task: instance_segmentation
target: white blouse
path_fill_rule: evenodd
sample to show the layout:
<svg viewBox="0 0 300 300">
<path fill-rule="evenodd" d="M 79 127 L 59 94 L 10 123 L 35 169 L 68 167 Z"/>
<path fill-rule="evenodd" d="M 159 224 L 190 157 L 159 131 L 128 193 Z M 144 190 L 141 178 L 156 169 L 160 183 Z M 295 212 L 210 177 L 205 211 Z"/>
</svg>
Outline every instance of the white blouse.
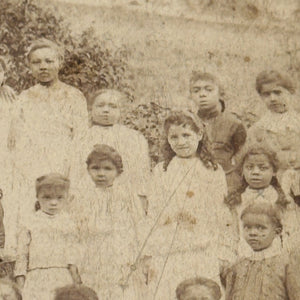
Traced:
<svg viewBox="0 0 300 300">
<path fill-rule="evenodd" d="M 15 276 L 24 275 L 25 277 L 27 272 L 35 269 L 50 268 L 67 268 L 69 264 L 77 264 L 80 258 L 79 253 L 77 229 L 67 213 L 63 212 L 52 216 L 45 213 L 40 210 L 24 221 L 18 236 L 17 251 L 17 256 L 15 268 Z"/>
</svg>

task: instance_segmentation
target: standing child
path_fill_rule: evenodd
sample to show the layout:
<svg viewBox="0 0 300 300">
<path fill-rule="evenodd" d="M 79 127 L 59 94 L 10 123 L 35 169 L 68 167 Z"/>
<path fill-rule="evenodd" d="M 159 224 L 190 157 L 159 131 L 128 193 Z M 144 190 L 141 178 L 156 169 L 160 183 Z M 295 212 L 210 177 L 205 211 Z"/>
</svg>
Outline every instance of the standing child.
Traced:
<svg viewBox="0 0 300 300">
<path fill-rule="evenodd" d="M 205 278 L 199 277 L 191 279 L 188 279 L 180 283 L 177 288 L 176 291 L 177 300 L 204 300 L 202 299 L 211 300 L 220 300 L 222 295 L 221 296 L 221 291 L 219 285 L 215 282 L 212 280 Z"/>
<path fill-rule="evenodd" d="M 246 141 L 246 130 L 241 122 L 232 114 L 226 111 L 225 110 L 225 104 L 223 100 L 224 93 L 217 79 L 212 75 L 208 73 L 198 72 L 194 72 L 190 79 L 190 96 L 196 106 L 197 114 L 205 124 L 207 133 L 209 138 L 212 143 L 212 152 L 216 160 L 223 168 L 226 174 L 229 193 L 234 190 L 239 186 L 241 180 L 236 170 L 237 163 L 236 158 L 239 151 Z"/>
<path fill-rule="evenodd" d="M 92 147 L 96 144 L 105 144 L 110 146 L 117 150 L 120 154 L 123 160 L 124 172 L 120 178 L 132 185 L 136 186 L 136 191 L 145 202 L 147 180 L 148 180 L 150 172 L 150 161 L 147 142 L 143 135 L 138 132 L 123 125 L 119 124 L 119 120 L 126 96 L 117 90 L 105 89 L 96 92 L 90 99 L 90 116 L 92 125 L 85 134 L 82 141 L 80 141 L 80 149 L 82 149 L 82 144 L 86 146 L 81 155 L 80 161 L 83 162 Z M 85 168 L 80 169 L 85 170 Z"/>
<path fill-rule="evenodd" d="M 263 147 L 259 145 L 253 145 L 245 154 L 242 160 L 242 165 L 243 185 L 237 192 L 229 196 L 233 202 L 232 203 L 236 210 L 237 216 L 237 225 L 239 229 L 239 254 L 246 257 L 251 251 L 251 249 L 241 236 L 242 232 L 242 225 L 240 221 L 241 213 L 248 205 L 255 203 L 267 203 L 275 205 L 276 203 L 285 215 L 285 233 L 289 234 L 289 231 L 293 231 L 292 227 L 294 226 L 293 222 L 290 218 L 292 215 L 288 208 L 289 203 L 276 176 L 278 168 L 278 162 L 276 153 L 266 147 Z"/>
<path fill-rule="evenodd" d="M 248 139 L 247 143 L 250 144 L 263 141 L 277 153 L 279 161 L 279 177 L 280 181 L 282 172 L 290 168 L 300 168 L 300 155 L 298 154 L 300 145 L 300 115 L 294 110 L 292 100 L 295 89 L 291 80 L 286 76 L 285 76 L 274 70 L 261 72 L 256 79 L 256 89 L 268 110 L 260 120 L 250 128 L 248 135 Z"/>
<path fill-rule="evenodd" d="M 71 166 L 71 159 L 74 142 L 88 126 L 87 104 L 83 95 L 79 90 L 60 81 L 59 76 L 59 70 L 63 67 L 64 52 L 61 47 L 52 41 L 43 38 L 35 41 L 30 46 L 26 58 L 32 74 L 38 83 L 21 93 L 14 112 L 14 121 L 12 125 L 12 129 L 15 134 L 15 190 L 22 194 L 30 201 L 34 196 L 30 188 L 37 177 L 48 172 L 57 172 L 68 177 Z M 25 210 L 28 214 L 32 209 L 32 204 L 23 200 L 21 206 L 22 214 Z"/>
<path fill-rule="evenodd" d="M 77 216 L 78 222 L 78 226 L 80 230 L 81 242 L 84 246 L 86 255 L 83 260 L 82 273 L 83 282 L 94 289 L 98 294 L 99 298 L 104 300 L 115 299 L 129 299 L 136 300 L 141 299 L 136 293 L 133 281 L 128 281 L 129 287 L 123 286 L 127 281 L 130 268 L 135 262 L 139 245 L 139 222 L 144 216 L 142 205 L 138 206 L 139 201 L 134 199 L 136 194 L 130 185 L 120 182 L 119 179 L 123 171 L 123 167 L 122 158 L 116 150 L 106 145 L 95 145 L 93 149 L 86 160 L 87 168 L 86 175 L 82 177 L 80 184 L 77 188 L 75 202 L 73 206 L 77 208 L 74 212 Z"/>
<path fill-rule="evenodd" d="M 67 213 L 62 210 L 68 198 L 69 182 L 66 178 L 59 174 L 50 174 L 40 177 L 36 181 L 36 192 L 37 198 L 36 207 L 37 211 L 32 217 L 25 221 L 18 237 L 18 241 L 17 258 L 15 268 L 15 275 L 17 284 L 23 289 L 23 300 L 31 300 L 35 299 L 52 300 L 54 296 L 55 289 L 73 283 L 80 284 L 81 280 L 76 267 L 76 262 L 78 251 L 75 226 Z"/>
<path fill-rule="evenodd" d="M 249 206 L 242 212 L 241 219 L 243 224 L 244 236 L 246 241 L 252 249 L 252 255 L 237 262 L 228 272 L 226 278 L 226 299 L 230 300 L 234 299 L 239 300 L 267 300 L 272 299 L 293 300 L 297 299 L 291 284 L 293 281 L 292 275 L 289 271 L 290 266 L 287 255 L 283 252 L 280 243 L 279 238 L 282 228 L 280 214 L 272 204 L 262 203 L 257 203 Z"/>
<path fill-rule="evenodd" d="M 232 221 L 230 213 L 224 202 L 227 191 L 225 175 L 221 167 L 217 165 L 208 149 L 208 142 L 204 128 L 200 120 L 190 112 L 175 112 L 165 120 L 164 126 L 166 137 L 165 154 L 165 160 L 154 168 L 154 192 L 149 202 L 149 217 L 152 221 L 151 228 L 143 250 L 143 255 L 150 256 L 149 285 L 149 295 L 155 299 L 174 299 L 176 286 L 185 279 L 200 276 L 204 276 L 218 281 L 219 267 L 219 259 L 226 258 L 231 254 L 231 239 Z"/>
</svg>

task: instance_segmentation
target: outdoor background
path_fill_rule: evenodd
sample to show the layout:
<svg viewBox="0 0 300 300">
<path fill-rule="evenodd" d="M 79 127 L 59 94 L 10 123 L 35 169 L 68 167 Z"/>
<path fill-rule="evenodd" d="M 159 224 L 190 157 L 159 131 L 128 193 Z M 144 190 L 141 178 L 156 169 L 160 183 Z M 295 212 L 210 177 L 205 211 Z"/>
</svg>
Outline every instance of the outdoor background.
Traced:
<svg viewBox="0 0 300 300">
<path fill-rule="evenodd" d="M 235 112 L 246 124 L 252 124 L 264 112 L 264 108 L 255 90 L 255 77 L 261 70 L 274 69 L 288 73 L 297 83 L 300 78 L 300 0 L 294 0 L 112 0 L 22 0 L 1 0 L 0 6 L 8 2 L 9 10 L 2 10 L 0 36 L 1 40 L 0 51 L 3 44 L 12 44 L 16 49 L 9 48 L 5 54 L 11 59 L 11 77 L 8 81 L 18 92 L 33 84 L 24 62 L 24 51 L 32 39 L 43 36 L 62 42 L 66 47 L 66 64 L 61 73 L 62 80 L 81 89 L 87 97 L 93 87 L 116 87 L 127 92 L 132 101 L 127 108 L 127 118 L 124 122 L 134 128 L 141 130 L 150 142 L 150 148 L 157 153 L 158 138 L 161 134 L 159 127 L 164 117 L 165 107 L 171 108 L 175 105 L 185 105 L 188 100 L 188 81 L 192 70 L 202 70 L 214 73 L 219 78 L 225 89 L 228 110 Z M 300 109 L 300 95 L 295 103 L 296 108 Z M 9 20 L 7 11 L 13 11 Z M 8 24 L 6 32 L 3 28 L 3 24 Z M 20 24 L 18 29 L 16 23 Z M 21 43 L 21 47 L 16 46 Z"/>
</svg>

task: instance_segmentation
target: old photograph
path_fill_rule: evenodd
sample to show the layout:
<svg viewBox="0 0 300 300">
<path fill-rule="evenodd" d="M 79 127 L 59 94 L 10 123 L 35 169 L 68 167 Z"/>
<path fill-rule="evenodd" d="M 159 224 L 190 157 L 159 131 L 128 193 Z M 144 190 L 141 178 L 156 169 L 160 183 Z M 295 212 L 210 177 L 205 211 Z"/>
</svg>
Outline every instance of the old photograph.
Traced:
<svg viewBox="0 0 300 300">
<path fill-rule="evenodd" d="M 0 188 L 0 300 L 291 300 L 300 300 L 300 85 L 300 0 L 6 0 L 0 0 Z"/>
</svg>

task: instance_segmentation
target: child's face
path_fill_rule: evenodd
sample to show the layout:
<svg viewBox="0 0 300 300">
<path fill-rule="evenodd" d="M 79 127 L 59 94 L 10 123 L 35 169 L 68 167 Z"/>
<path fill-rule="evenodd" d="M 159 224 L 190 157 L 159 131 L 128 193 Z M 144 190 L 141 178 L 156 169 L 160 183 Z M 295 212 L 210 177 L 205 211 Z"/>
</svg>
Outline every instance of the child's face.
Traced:
<svg viewBox="0 0 300 300">
<path fill-rule="evenodd" d="M 181 300 L 215 300 L 211 292 L 206 286 L 200 285 L 195 285 L 188 287 L 185 291 L 185 292 L 180 299 Z"/>
<path fill-rule="evenodd" d="M 32 74 L 40 83 L 52 83 L 58 79 L 58 74 L 60 66 L 60 61 L 56 52 L 56 51 L 50 48 L 41 48 L 36 50 L 31 53 L 29 63 Z"/>
<path fill-rule="evenodd" d="M 192 99 L 197 106 L 200 111 L 203 110 L 208 110 L 215 107 L 219 104 L 219 98 L 220 96 L 219 91 L 219 87 L 214 83 L 212 81 L 198 80 L 193 85 L 190 90 L 190 94 Z"/>
<path fill-rule="evenodd" d="M 96 185 L 98 187 L 105 187 L 112 186 L 115 179 L 118 175 L 118 171 L 116 165 L 115 167 L 114 163 L 109 160 L 94 160 L 89 164 L 88 169 L 89 174 Z"/>
<path fill-rule="evenodd" d="M 115 124 L 119 121 L 120 115 L 120 110 L 119 106 L 120 96 L 113 93 L 112 93 L 107 92 L 98 96 L 97 96 L 92 106 L 92 119 L 93 123 L 102 126 L 110 126 Z"/>
<path fill-rule="evenodd" d="M 62 209 L 67 199 L 68 195 L 68 191 L 63 187 L 58 186 L 58 187 L 53 186 L 51 187 L 41 187 L 37 196 L 38 201 L 40 205 L 42 211 L 50 215 L 54 215 L 60 212 Z"/>
<path fill-rule="evenodd" d="M 273 112 L 278 113 L 282 113 L 286 112 L 289 108 L 289 105 L 291 96 L 290 92 L 286 89 L 273 83 L 269 83 L 271 84 L 264 84 L 262 87 L 260 95 L 268 109 Z"/>
<path fill-rule="evenodd" d="M 202 134 L 195 133 L 193 130 L 191 130 L 189 126 L 179 125 L 171 125 L 169 129 L 168 136 L 168 142 L 173 151 L 175 152 L 178 157 L 187 158 L 189 158 L 195 156 L 199 143 L 200 142 L 202 138 Z"/>
<path fill-rule="evenodd" d="M 246 241 L 254 251 L 260 251 L 269 247 L 278 233 L 278 231 L 270 218 L 270 217 L 264 214 L 254 214 L 250 213 L 243 216 L 242 221 L 243 225 L 244 237 Z"/>
<path fill-rule="evenodd" d="M 268 159 L 266 155 L 262 154 L 259 154 L 255 155 L 250 155 L 245 161 L 243 167 L 243 174 L 246 181 L 252 189 L 260 189 L 265 188 L 269 186 L 273 176 L 275 175 L 273 168 Z"/>
</svg>

